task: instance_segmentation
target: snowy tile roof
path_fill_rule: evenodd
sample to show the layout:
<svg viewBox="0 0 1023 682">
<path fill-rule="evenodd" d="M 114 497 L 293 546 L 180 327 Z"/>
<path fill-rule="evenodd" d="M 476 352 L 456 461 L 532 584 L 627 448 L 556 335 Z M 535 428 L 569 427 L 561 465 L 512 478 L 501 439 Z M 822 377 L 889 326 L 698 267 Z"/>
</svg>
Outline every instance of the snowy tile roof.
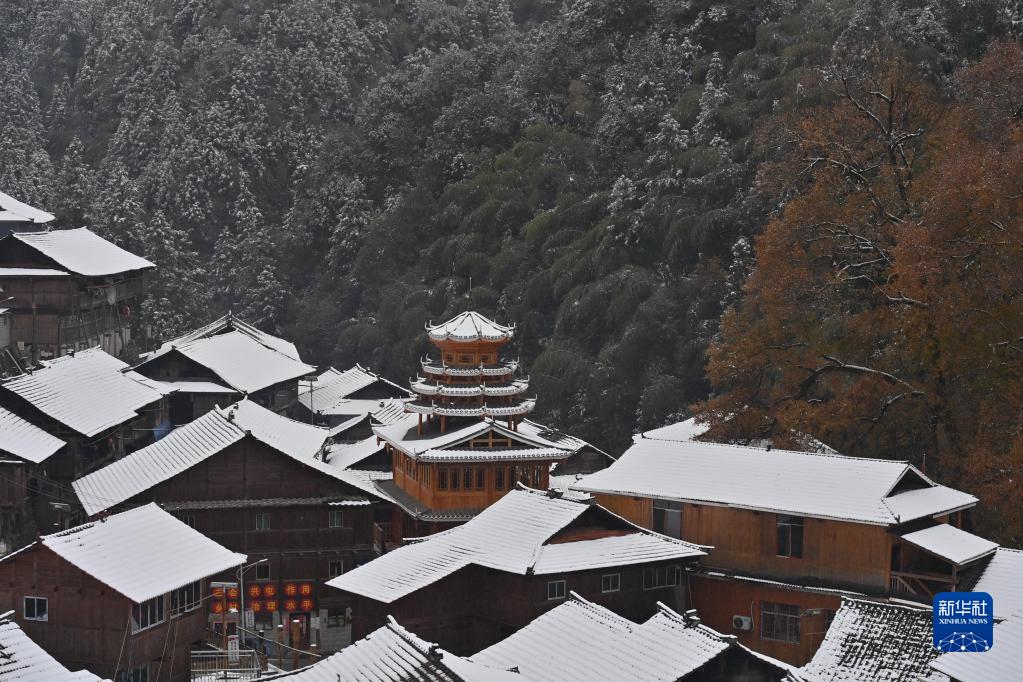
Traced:
<svg viewBox="0 0 1023 682">
<path fill-rule="evenodd" d="M 37 209 L 14 198 L 7 194 L 0 192 L 0 222 L 22 222 L 40 224 L 47 223 L 54 220 L 54 215 L 44 211 Z"/>
<path fill-rule="evenodd" d="M 998 544 L 967 532 L 948 524 L 939 524 L 932 527 L 902 535 L 902 539 L 920 548 L 933 555 L 949 561 L 958 567 L 963 566 L 993 553 L 998 548 Z"/>
<path fill-rule="evenodd" d="M 327 429 L 309 425 L 283 417 L 251 401 L 244 400 L 226 408 L 214 410 L 191 422 L 175 429 L 162 439 L 72 483 L 74 489 L 87 513 L 91 515 L 121 503 L 181 473 L 214 455 L 248 435 L 307 466 L 368 493 L 378 495 L 377 488 L 362 477 L 324 461 L 318 457 L 327 439 Z"/>
<path fill-rule="evenodd" d="M 36 464 L 43 462 L 57 452 L 66 443 L 5 409 L 0 406 L 0 453 L 7 453 Z"/>
<path fill-rule="evenodd" d="M 232 388 L 242 393 L 252 393 L 275 384 L 298 378 L 316 369 L 262 342 L 248 334 L 238 331 L 229 331 L 223 333 L 174 344 L 172 349 L 211 371 Z"/>
<path fill-rule="evenodd" d="M 432 449 L 418 454 L 418 460 L 426 462 L 466 462 L 482 460 L 493 461 L 547 459 L 565 458 L 566 451 L 560 448 L 510 448 L 494 449 L 464 448 Z"/>
<path fill-rule="evenodd" d="M 41 538 L 40 543 L 80 569 L 138 604 L 190 583 L 238 566 L 246 560 L 245 555 L 232 552 L 188 526 L 154 504 L 144 506 Z"/>
<path fill-rule="evenodd" d="M 43 367 L 33 372 L 4 382 L 2 387 L 23 398 L 49 417 L 86 436 L 94 436 L 107 429 L 137 418 L 141 409 L 161 399 L 165 393 L 162 388 L 135 372 L 127 371 L 128 365 L 97 347 L 41 363 Z"/>
<path fill-rule="evenodd" d="M 70 274 L 60 270 L 45 268 L 4 267 L 0 267 L 0 278 L 5 277 L 66 277 Z"/>
<path fill-rule="evenodd" d="M 1021 673 L 1020 665 L 1023 648 L 1023 613 L 1019 613 L 995 625 L 993 647 L 982 654 L 970 653 L 950 653 L 941 655 L 929 664 L 935 669 L 960 682 L 987 682 L 1018 679 Z"/>
<path fill-rule="evenodd" d="M 681 615 L 661 605 L 658 613 L 642 624 L 636 624 L 573 593 L 568 600 L 502 641 L 472 656 L 471 660 L 495 667 L 517 667 L 524 679 L 529 681 L 590 682 L 594 680 L 614 680 L 618 682 L 675 682 L 697 671 L 732 647 L 738 647 L 734 637 L 726 637 L 709 628 L 689 622 Z M 778 679 L 788 667 L 765 657 L 765 661 L 778 667 Z"/>
<path fill-rule="evenodd" d="M 509 340 L 514 334 L 514 327 L 501 325 L 474 311 L 468 311 L 459 314 L 446 322 L 438 325 L 427 324 L 428 335 L 431 339 L 439 341 L 448 340 L 467 342 L 480 340 L 489 341 Z"/>
<path fill-rule="evenodd" d="M 996 617 L 1004 617 L 1018 613 L 1023 613 L 1023 550 L 1000 547 L 996 551 L 971 589 L 975 591 L 986 592 L 992 595 Z"/>
<path fill-rule="evenodd" d="M 810 662 L 789 678 L 803 682 L 903 682 L 910 680 L 917 682 L 944 682 L 948 679 L 927 665 L 940 653 L 932 645 L 932 611 L 930 607 L 919 607 L 852 599 L 844 599 L 821 645 Z"/>
<path fill-rule="evenodd" d="M 529 447 L 561 451 L 561 457 L 566 457 L 587 444 L 583 441 L 554 431 L 545 430 L 542 426 L 531 422 L 519 424 L 519 428 L 516 432 L 490 418 L 472 422 L 460 428 L 441 433 L 435 430 L 427 430 L 422 434 L 417 433 L 417 415 L 406 415 L 403 419 L 392 424 L 373 427 L 373 431 L 378 436 L 403 452 L 414 458 L 431 451 L 443 450 L 467 441 L 493 430 L 497 435 L 510 438 L 514 441 Z M 497 455 L 499 449 L 487 450 L 480 449 L 480 453 L 488 452 Z"/>
<path fill-rule="evenodd" d="M 101 682 L 101 678 L 85 670 L 71 672 L 29 638 L 14 620 L 14 612 L 10 611 L 0 615 L 0 682 Z"/>
<path fill-rule="evenodd" d="M 410 395 L 408 390 L 357 364 L 348 370 L 340 371 L 332 367 L 319 375 L 316 380 L 300 386 L 298 400 L 305 408 L 317 413 L 351 415 L 373 412 L 381 407 L 381 399 L 355 401 L 347 400 L 352 394 L 377 382 L 382 382 L 394 388 L 403 395 Z"/>
<path fill-rule="evenodd" d="M 643 432 L 632 437 L 634 441 L 645 439 L 675 441 L 691 441 L 707 432 L 710 426 L 698 423 L 694 417 L 685 420 Z"/>
<path fill-rule="evenodd" d="M 389 618 L 387 624 L 333 655 L 305 668 L 275 676 L 262 678 L 266 680 L 287 680 L 295 682 L 335 682 L 339 680 L 366 682 L 520 682 L 524 679 L 515 672 L 494 668 L 453 655 L 418 637 Z"/>
<path fill-rule="evenodd" d="M 589 509 L 595 508 L 610 516 L 614 516 L 587 500 L 551 497 L 545 493 L 521 487 L 510 492 L 465 524 L 403 546 L 328 582 L 333 587 L 366 596 L 381 602 L 390 603 L 471 564 L 522 575 L 535 568 L 548 540 Z M 673 559 L 687 559 L 705 555 L 704 551 L 697 546 L 646 531 L 615 517 L 618 523 L 632 529 L 631 535 L 653 537 L 655 541 L 646 546 L 645 539 L 637 537 L 628 549 L 625 542 L 603 550 L 620 549 L 615 566 Z M 609 556 L 590 543 L 572 555 L 572 548 L 558 548 L 551 560 L 581 570 L 606 566 Z"/>
<path fill-rule="evenodd" d="M 881 525 L 896 525 L 901 521 L 888 505 L 898 507 L 911 491 L 890 495 L 895 486 L 905 478 L 918 480 L 920 485 L 936 486 L 914 467 L 904 462 L 736 446 L 712 443 L 639 439 L 610 467 L 587 476 L 572 487 L 582 491 L 641 496 L 770 511 L 820 518 L 829 518 Z M 976 504 L 976 497 L 942 487 L 943 494 L 932 497 L 911 495 L 911 502 L 903 505 L 930 516 Z"/>
<path fill-rule="evenodd" d="M 235 331 L 248 336 L 254 340 L 295 360 L 301 361 L 296 347 L 293 343 L 258 329 L 231 314 L 228 314 L 210 323 L 174 339 L 164 342 L 156 351 L 142 355 L 147 359 L 157 357 L 170 351 L 176 346 L 203 338 L 208 338 L 229 331 Z"/>
<path fill-rule="evenodd" d="M 154 264 L 121 248 L 83 227 L 74 229 L 29 233 L 15 233 L 10 236 L 27 245 L 57 263 L 68 271 L 87 277 L 100 277 L 138 270 L 154 268 Z"/>
<path fill-rule="evenodd" d="M 332 466 L 343 469 L 347 469 L 360 463 L 367 458 L 381 451 L 384 447 L 375 436 L 371 436 L 355 443 L 335 444 L 329 445 L 325 456 L 326 462 Z"/>
</svg>

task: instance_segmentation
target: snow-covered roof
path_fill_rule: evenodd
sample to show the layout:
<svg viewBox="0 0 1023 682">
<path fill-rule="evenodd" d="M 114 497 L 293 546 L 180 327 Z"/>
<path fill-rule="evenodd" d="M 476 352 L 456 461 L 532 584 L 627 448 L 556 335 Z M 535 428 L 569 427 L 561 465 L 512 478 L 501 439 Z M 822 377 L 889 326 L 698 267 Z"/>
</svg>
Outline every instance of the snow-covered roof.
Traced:
<svg viewBox="0 0 1023 682">
<path fill-rule="evenodd" d="M 279 415 L 247 399 L 226 408 L 214 410 L 187 424 L 180 426 L 158 441 L 73 482 L 73 487 L 87 513 L 93 514 L 125 501 L 193 467 L 247 436 L 251 436 L 296 461 L 371 494 L 377 494 L 375 486 L 369 485 L 360 477 L 350 475 L 344 468 L 332 466 L 318 457 L 327 439 L 327 429 L 298 422 Z"/>
<path fill-rule="evenodd" d="M 934 516 L 974 505 L 978 499 L 965 493 L 937 486 L 911 465 L 905 462 L 698 442 L 639 439 L 610 467 L 589 475 L 572 487 L 582 491 L 658 498 L 759 510 L 882 525 L 894 525 L 911 520 L 897 515 L 892 509 L 911 509 L 920 516 Z M 940 487 L 943 493 L 931 497 L 914 494 L 913 490 L 890 494 L 903 479 L 925 487 Z M 912 501 L 903 504 L 903 495 L 908 495 Z"/>
<path fill-rule="evenodd" d="M 940 653 L 932 645 L 932 610 L 930 606 L 922 607 L 844 598 L 842 605 L 829 628 L 821 645 L 810 662 L 785 679 L 803 682 L 904 682 L 909 679 L 918 682 L 946 682 L 947 678 L 927 665 Z"/>
<path fill-rule="evenodd" d="M 249 336 L 260 343 L 295 360 L 300 362 L 300 357 L 296 346 L 291 342 L 260 330 L 230 313 L 208 324 L 161 344 L 159 348 L 152 352 L 143 354 L 142 358 L 149 359 L 169 352 L 176 346 L 203 338 L 207 338 L 230 331 L 235 331 Z"/>
<path fill-rule="evenodd" d="M 420 638 L 402 627 L 389 617 L 387 624 L 331 656 L 304 668 L 263 679 L 268 680 L 287 680 L 295 682 L 335 682 L 339 680 L 356 680 L 363 682 L 520 682 L 524 679 L 515 672 L 491 667 L 451 654 Z"/>
<path fill-rule="evenodd" d="M 226 384 L 241 393 L 252 393 L 281 382 L 296 379 L 316 369 L 260 341 L 249 334 L 233 330 L 222 333 L 174 344 L 171 349 L 213 372 Z M 155 354 L 143 363 L 140 368 L 159 355 Z M 157 351 L 160 356 L 165 353 Z"/>
<path fill-rule="evenodd" d="M 94 436 L 107 429 L 137 418 L 141 409 L 161 399 L 167 393 L 159 385 L 128 369 L 128 365 L 98 348 L 93 348 L 40 363 L 42 368 L 2 383 L 3 388 L 19 396 L 53 419 L 86 436 Z"/>
<path fill-rule="evenodd" d="M 995 617 L 1004 617 L 1018 613 L 1023 613 L 1023 550 L 1000 547 L 996 551 L 972 587 L 972 591 L 987 592 L 993 596 Z"/>
<path fill-rule="evenodd" d="M 357 364 L 348 370 L 340 371 L 332 367 L 319 375 L 314 381 L 300 386 L 298 400 L 307 409 L 323 414 L 340 414 L 344 415 L 367 414 L 381 408 L 381 399 L 348 400 L 349 396 L 378 382 L 386 383 L 402 395 L 410 395 L 408 390 Z"/>
<path fill-rule="evenodd" d="M 409 414 L 399 421 L 386 425 L 376 426 L 372 429 L 376 435 L 411 457 L 419 458 L 429 452 L 437 452 L 468 441 L 492 430 L 498 435 L 509 438 L 528 448 L 540 448 L 561 453 L 543 457 L 553 458 L 567 457 L 586 445 L 584 441 L 553 431 L 546 430 L 541 426 L 531 422 L 518 424 L 518 430 L 511 430 L 497 421 L 489 418 L 473 422 L 444 433 L 434 430 L 426 430 L 419 435 L 417 415 Z M 489 449 L 475 448 L 478 459 L 487 454 L 500 457 L 500 448 Z"/>
<path fill-rule="evenodd" d="M 933 555 L 946 560 L 959 567 L 966 565 L 991 554 L 998 548 L 998 544 L 945 523 L 921 530 L 901 535 L 902 539 Z"/>
<path fill-rule="evenodd" d="M 0 615 L 0 682 L 102 682 L 101 678 L 85 670 L 71 672 L 27 636 L 14 620 L 14 610 Z"/>
<path fill-rule="evenodd" d="M 0 267 L 0 278 L 5 277 L 68 277 L 69 273 L 59 270 L 47 268 L 6 267 Z"/>
<path fill-rule="evenodd" d="M 430 339 L 437 341 L 449 340 L 463 342 L 480 341 L 505 341 L 512 338 L 514 331 L 514 327 L 501 325 L 474 311 L 466 311 L 439 325 L 428 324 L 427 329 Z"/>
<path fill-rule="evenodd" d="M 328 585 L 386 603 L 390 603 L 472 564 L 521 575 L 536 569 L 548 542 L 557 533 L 590 509 L 598 509 L 616 522 L 620 527 L 630 529 L 626 540 L 599 548 L 592 541 L 564 542 L 577 547 L 559 547 L 551 552 L 550 566 L 556 565 L 565 571 L 586 570 L 611 565 L 627 565 L 674 559 L 689 559 L 704 555 L 704 550 L 695 545 L 656 534 L 628 523 L 587 500 L 552 497 L 546 493 L 519 486 L 465 524 L 399 548 L 329 581 Z"/>
<path fill-rule="evenodd" d="M 154 264 L 145 259 L 123 249 L 83 227 L 79 228 L 44 232 L 15 233 L 10 236 L 25 244 L 58 264 L 70 272 L 88 277 L 100 277 L 138 270 L 154 268 Z"/>
<path fill-rule="evenodd" d="M 1023 613 L 1018 613 L 995 625 L 993 636 L 994 642 L 991 649 L 980 654 L 971 652 L 963 653 L 950 653 L 941 655 L 929 664 L 936 670 L 960 682 L 988 682 L 1017 679 L 1021 676 L 1020 666 L 1023 649 Z"/>
<path fill-rule="evenodd" d="M 68 562 L 135 602 L 140 603 L 190 583 L 238 566 L 245 561 L 246 556 L 229 550 L 188 526 L 153 503 L 41 538 L 39 542 Z"/>
<path fill-rule="evenodd" d="M 472 656 L 471 660 L 495 667 L 517 667 L 523 679 L 531 681 L 590 682 L 594 680 L 614 680 L 622 682 L 671 681 L 679 680 L 697 671 L 732 647 L 739 647 L 734 637 L 726 637 L 707 627 L 698 624 L 660 604 L 658 613 L 645 622 L 637 624 L 573 593 L 567 601 L 542 615 L 502 641 Z M 778 668 L 778 679 L 789 669 L 786 665 L 765 657 L 766 661 Z"/>
<path fill-rule="evenodd" d="M 691 441 L 709 431 L 709 425 L 696 422 L 695 417 L 684 420 L 661 427 L 649 430 L 633 436 L 634 441 L 645 439 L 673 441 Z"/>
<path fill-rule="evenodd" d="M 28 422 L 0 406 L 0 452 L 7 453 L 36 464 L 43 462 L 57 452 L 66 443 Z"/>
<path fill-rule="evenodd" d="M 343 469 L 347 469 L 360 463 L 367 458 L 381 451 L 384 447 L 374 435 L 354 443 L 340 443 L 328 445 L 324 459 L 332 466 Z"/>
<path fill-rule="evenodd" d="M 153 380 L 153 382 L 164 387 L 168 393 L 172 392 L 185 394 L 186 393 L 221 394 L 234 394 L 238 392 L 224 385 L 209 381 L 193 380 Z"/>
<path fill-rule="evenodd" d="M 21 222 L 37 224 L 44 224 L 53 221 L 55 217 L 53 214 L 37 209 L 29 205 L 17 200 L 6 193 L 0 192 L 0 222 Z"/>
</svg>

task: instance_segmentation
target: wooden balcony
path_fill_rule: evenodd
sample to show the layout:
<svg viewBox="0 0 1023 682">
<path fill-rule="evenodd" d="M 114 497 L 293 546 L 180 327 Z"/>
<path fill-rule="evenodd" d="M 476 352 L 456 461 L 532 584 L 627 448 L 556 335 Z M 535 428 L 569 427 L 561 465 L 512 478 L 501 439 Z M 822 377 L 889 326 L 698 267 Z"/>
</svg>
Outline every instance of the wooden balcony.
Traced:
<svg viewBox="0 0 1023 682">
<path fill-rule="evenodd" d="M 914 599 L 931 600 L 936 593 L 944 591 L 954 591 L 957 581 L 954 575 L 900 571 L 891 571 L 889 588 L 892 595 Z"/>
</svg>

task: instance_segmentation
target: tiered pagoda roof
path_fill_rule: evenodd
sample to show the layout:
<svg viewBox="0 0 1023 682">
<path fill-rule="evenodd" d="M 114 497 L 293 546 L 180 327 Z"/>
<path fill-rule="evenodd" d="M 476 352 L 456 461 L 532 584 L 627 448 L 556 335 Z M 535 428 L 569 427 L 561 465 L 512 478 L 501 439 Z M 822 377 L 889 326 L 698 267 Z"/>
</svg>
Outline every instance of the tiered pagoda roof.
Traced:
<svg viewBox="0 0 1023 682">
<path fill-rule="evenodd" d="M 510 340 L 514 333 L 514 326 L 503 326 L 474 311 L 466 311 L 439 325 L 427 325 L 428 334 L 432 341 L 443 341 L 470 342 L 479 341 L 506 342 Z"/>
</svg>

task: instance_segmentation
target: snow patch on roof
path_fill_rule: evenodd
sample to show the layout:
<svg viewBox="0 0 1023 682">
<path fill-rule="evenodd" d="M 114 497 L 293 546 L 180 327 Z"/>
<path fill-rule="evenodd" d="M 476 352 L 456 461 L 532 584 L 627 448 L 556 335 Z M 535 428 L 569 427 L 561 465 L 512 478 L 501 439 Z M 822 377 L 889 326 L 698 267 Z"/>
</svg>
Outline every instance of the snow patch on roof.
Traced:
<svg viewBox="0 0 1023 682">
<path fill-rule="evenodd" d="M 959 567 L 966 565 L 991 554 L 998 548 L 998 544 L 945 523 L 921 530 L 901 535 L 902 539 L 933 555 L 946 560 Z"/>
<path fill-rule="evenodd" d="M 44 211 L 35 208 L 16 199 L 5 193 L 0 192 L 0 222 L 24 222 L 38 224 L 42 224 L 50 222 L 56 219 L 54 215 Z"/>
<path fill-rule="evenodd" d="M 0 406 L 0 452 L 5 452 L 35 464 L 45 461 L 66 444 L 64 442 Z"/>
<path fill-rule="evenodd" d="M 972 591 L 986 592 L 992 595 L 996 617 L 1004 617 L 1023 612 L 1023 550 L 1000 547 L 996 551 L 972 588 Z"/>
<path fill-rule="evenodd" d="M 107 682 L 86 670 L 71 672 L 27 636 L 14 620 L 14 610 L 0 615 L 0 682 Z"/>
<path fill-rule="evenodd" d="M 25 244 L 54 261 L 69 271 L 87 277 L 100 277 L 138 270 L 154 268 L 154 264 L 147 260 L 129 252 L 83 227 L 81 228 L 30 233 L 15 233 L 10 236 Z"/>
<path fill-rule="evenodd" d="M 1018 613 L 995 625 L 994 632 L 994 644 L 991 649 L 982 654 L 972 653 L 950 653 L 941 655 L 929 664 L 935 669 L 961 682 L 985 682 L 1018 679 L 1020 675 L 1020 658 L 1023 651 L 1023 613 Z"/>
<path fill-rule="evenodd" d="M 481 340 L 488 341 L 505 341 L 511 339 L 514 333 L 514 327 L 501 325 L 474 311 L 466 311 L 439 325 L 427 325 L 428 336 L 435 341 L 449 340 L 463 342 L 468 342 Z"/>
</svg>

